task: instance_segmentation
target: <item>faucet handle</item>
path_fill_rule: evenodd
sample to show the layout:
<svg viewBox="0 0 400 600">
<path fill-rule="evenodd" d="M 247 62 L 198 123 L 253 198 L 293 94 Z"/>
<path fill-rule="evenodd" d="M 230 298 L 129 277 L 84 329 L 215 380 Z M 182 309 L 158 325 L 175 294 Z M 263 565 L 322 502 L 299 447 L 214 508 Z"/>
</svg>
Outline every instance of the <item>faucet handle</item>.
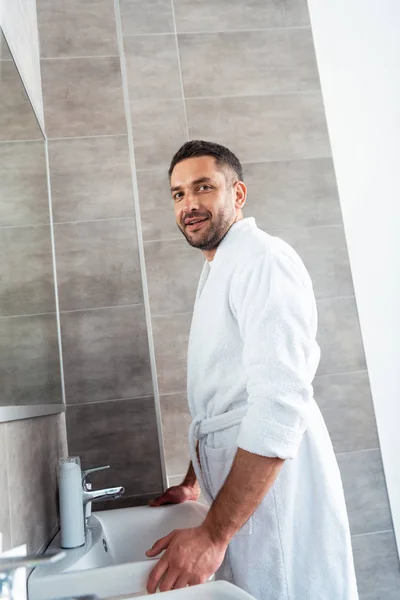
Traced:
<svg viewBox="0 0 400 600">
<path fill-rule="evenodd" d="M 92 473 L 108 469 L 110 468 L 110 465 L 105 465 L 107 466 L 103 466 L 89 469 L 82 471 L 82 486 L 84 489 L 87 484 L 87 477 Z"/>
</svg>

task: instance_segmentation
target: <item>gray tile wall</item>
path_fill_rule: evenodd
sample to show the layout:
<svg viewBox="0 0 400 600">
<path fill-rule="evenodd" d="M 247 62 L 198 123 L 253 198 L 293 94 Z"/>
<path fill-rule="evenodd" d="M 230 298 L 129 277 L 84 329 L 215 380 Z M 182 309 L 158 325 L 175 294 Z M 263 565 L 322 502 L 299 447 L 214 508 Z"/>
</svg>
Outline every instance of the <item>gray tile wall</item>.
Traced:
<svg viewBox="0 0 400 600">
<path fill-rule="evenodd" d="M 3 548 L 6 549 L 27 543 L 28 552 L 38 552 L 43 549 L 58 527 L 57 478 L 57 467 L 59 458 L 67 454 L 65 416 L 63 412 L 60 414 L 9 422 L 0 424 L 0 530 L 3 534 Z"/>
<path fill-rule="evenodd" d="M 183 141 L 192 138 L 210 139 L 229 146 L 242 160 L 249 192 L 246 214 L 255 216 L 260 227 L 287 240 L 300 253 L 313 278 L 320 316 L 319 337 L 323 355 L 315 384 L 315 394 L 330 431 L 342 473 L 354 544 L 361 600 L 394 598 L 399 589 L 400 579 L 389 508 L 349 262 L 326 125 L 306 0 L 229 2 L 229 9 L 223 0 L 154 0 L 145 3 L 134 0 L 121 0 L 121 8 L 143 236 L 162 416 L 167 472 L 171 484 L 179 481 L 189 463 L 185 433 L 189 420 L 185 398 L 186 349 L 195 289 L 202 262 L 198 252 L 187 246 L 174 225 L 166 169 L 172 155 Z M 378 579 L 371 575 L 374 541 L 383 573 Z"/>
<path fill-rule="evenodd" d="M 143 242 L 138 236 L 133 194 L 131 163 L 114 5 L 110 0 L 73 1 L 55 0 L 37 0 L 46 133 L 48 137 L 56 261 L 67 412 L 66 419 L 70 454 L 80 454 L 84 468 L 110 464 L 111 469 L 92 478 L 94 486 L 124 485 L 126 492 L 123 501 L 100 508 L 134 505 L 161 491 L 163 484 L 155 401 L 141 272 L 139 245 Z"/>
<path fill-rule="evenodd" d="M 51 242 L 44 140 L 15 66 L 1 32 L 0 33 L 0 77 L 1 81 L 0 108 L 0 362 L 0 402 L 1 406 L 53 403 L 62 402 Z M 0 423 L 0 531 L 3 535 L 4 550 L 26 543 L 30 552 L 37 552 L 45 546 L 57 527 L 56 474 L 59 457 L 66 454 L 66 431 L 64 414 Z"/>
</svg>

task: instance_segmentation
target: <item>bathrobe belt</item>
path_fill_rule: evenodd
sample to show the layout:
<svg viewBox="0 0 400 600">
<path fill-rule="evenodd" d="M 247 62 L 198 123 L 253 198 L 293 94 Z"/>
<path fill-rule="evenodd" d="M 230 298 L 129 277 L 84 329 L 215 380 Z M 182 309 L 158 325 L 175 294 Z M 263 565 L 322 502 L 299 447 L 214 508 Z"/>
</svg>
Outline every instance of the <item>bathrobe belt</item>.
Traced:
<svg viewBox="0 0 400 600">
<path fill-rule="evenodd" d="M 213 417 L 208 418 L 202 415 L 197 415 L 190 425 L 189 434 L 190 454 L 193 467 L 199 484 L 207 501 L 211 504 L 213 500 L 211 491 L 205 480 L 202 469 L 201 464 L 203 465 L 203 469 L 207 468 L 207 464 L 204 447 L 202 443 L 203 438 L 210 434 L 225 430 L 240 424 L 247 411 L 248 405 L 245 404 L 240 407 Z M 199 458 L 196 450 L 199 441 Z"/>
</svg>

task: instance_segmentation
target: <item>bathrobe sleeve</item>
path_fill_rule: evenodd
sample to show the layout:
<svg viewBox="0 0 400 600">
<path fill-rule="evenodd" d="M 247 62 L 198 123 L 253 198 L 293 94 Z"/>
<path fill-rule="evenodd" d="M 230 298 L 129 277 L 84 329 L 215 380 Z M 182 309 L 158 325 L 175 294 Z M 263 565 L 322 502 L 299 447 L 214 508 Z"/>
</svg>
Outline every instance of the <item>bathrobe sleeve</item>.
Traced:
<svg viewBox="0 0 400 600">
<path fill-rule="evenodd" d="M 307 424 L 307 415 L 313 395 L 312 381 L 319 358 L 319 349 L 315 339 L 317 324 L 316 306 L 311 282 L 303 264 L 295 252 L 274 250 L 247 262 L 245 266 L 233 276 L 230 293 L 231 307 L 237 319 L 243 346 L 243 363 L 247 379 L 248 411 L 242 422 L 237 443 L 238 447 L 259 455 L 287 459 L 295 456 Z"/>
</svg>

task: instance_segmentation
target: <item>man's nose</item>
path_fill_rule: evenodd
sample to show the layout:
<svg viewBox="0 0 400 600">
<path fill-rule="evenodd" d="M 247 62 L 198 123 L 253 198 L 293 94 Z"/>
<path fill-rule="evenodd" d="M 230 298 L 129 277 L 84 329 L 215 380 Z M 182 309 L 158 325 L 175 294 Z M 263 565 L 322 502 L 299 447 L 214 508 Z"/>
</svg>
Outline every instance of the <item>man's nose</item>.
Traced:
<svg viewBox="0 0 400 600">
<path fill-rule="evenodd" d="M 186 193 L 184 198 L 183 211 L 186 213 L 188 213 L 199 209 L 199 203 L 198 199 L 195 194 L 190 193 Z"/>
</svg>

